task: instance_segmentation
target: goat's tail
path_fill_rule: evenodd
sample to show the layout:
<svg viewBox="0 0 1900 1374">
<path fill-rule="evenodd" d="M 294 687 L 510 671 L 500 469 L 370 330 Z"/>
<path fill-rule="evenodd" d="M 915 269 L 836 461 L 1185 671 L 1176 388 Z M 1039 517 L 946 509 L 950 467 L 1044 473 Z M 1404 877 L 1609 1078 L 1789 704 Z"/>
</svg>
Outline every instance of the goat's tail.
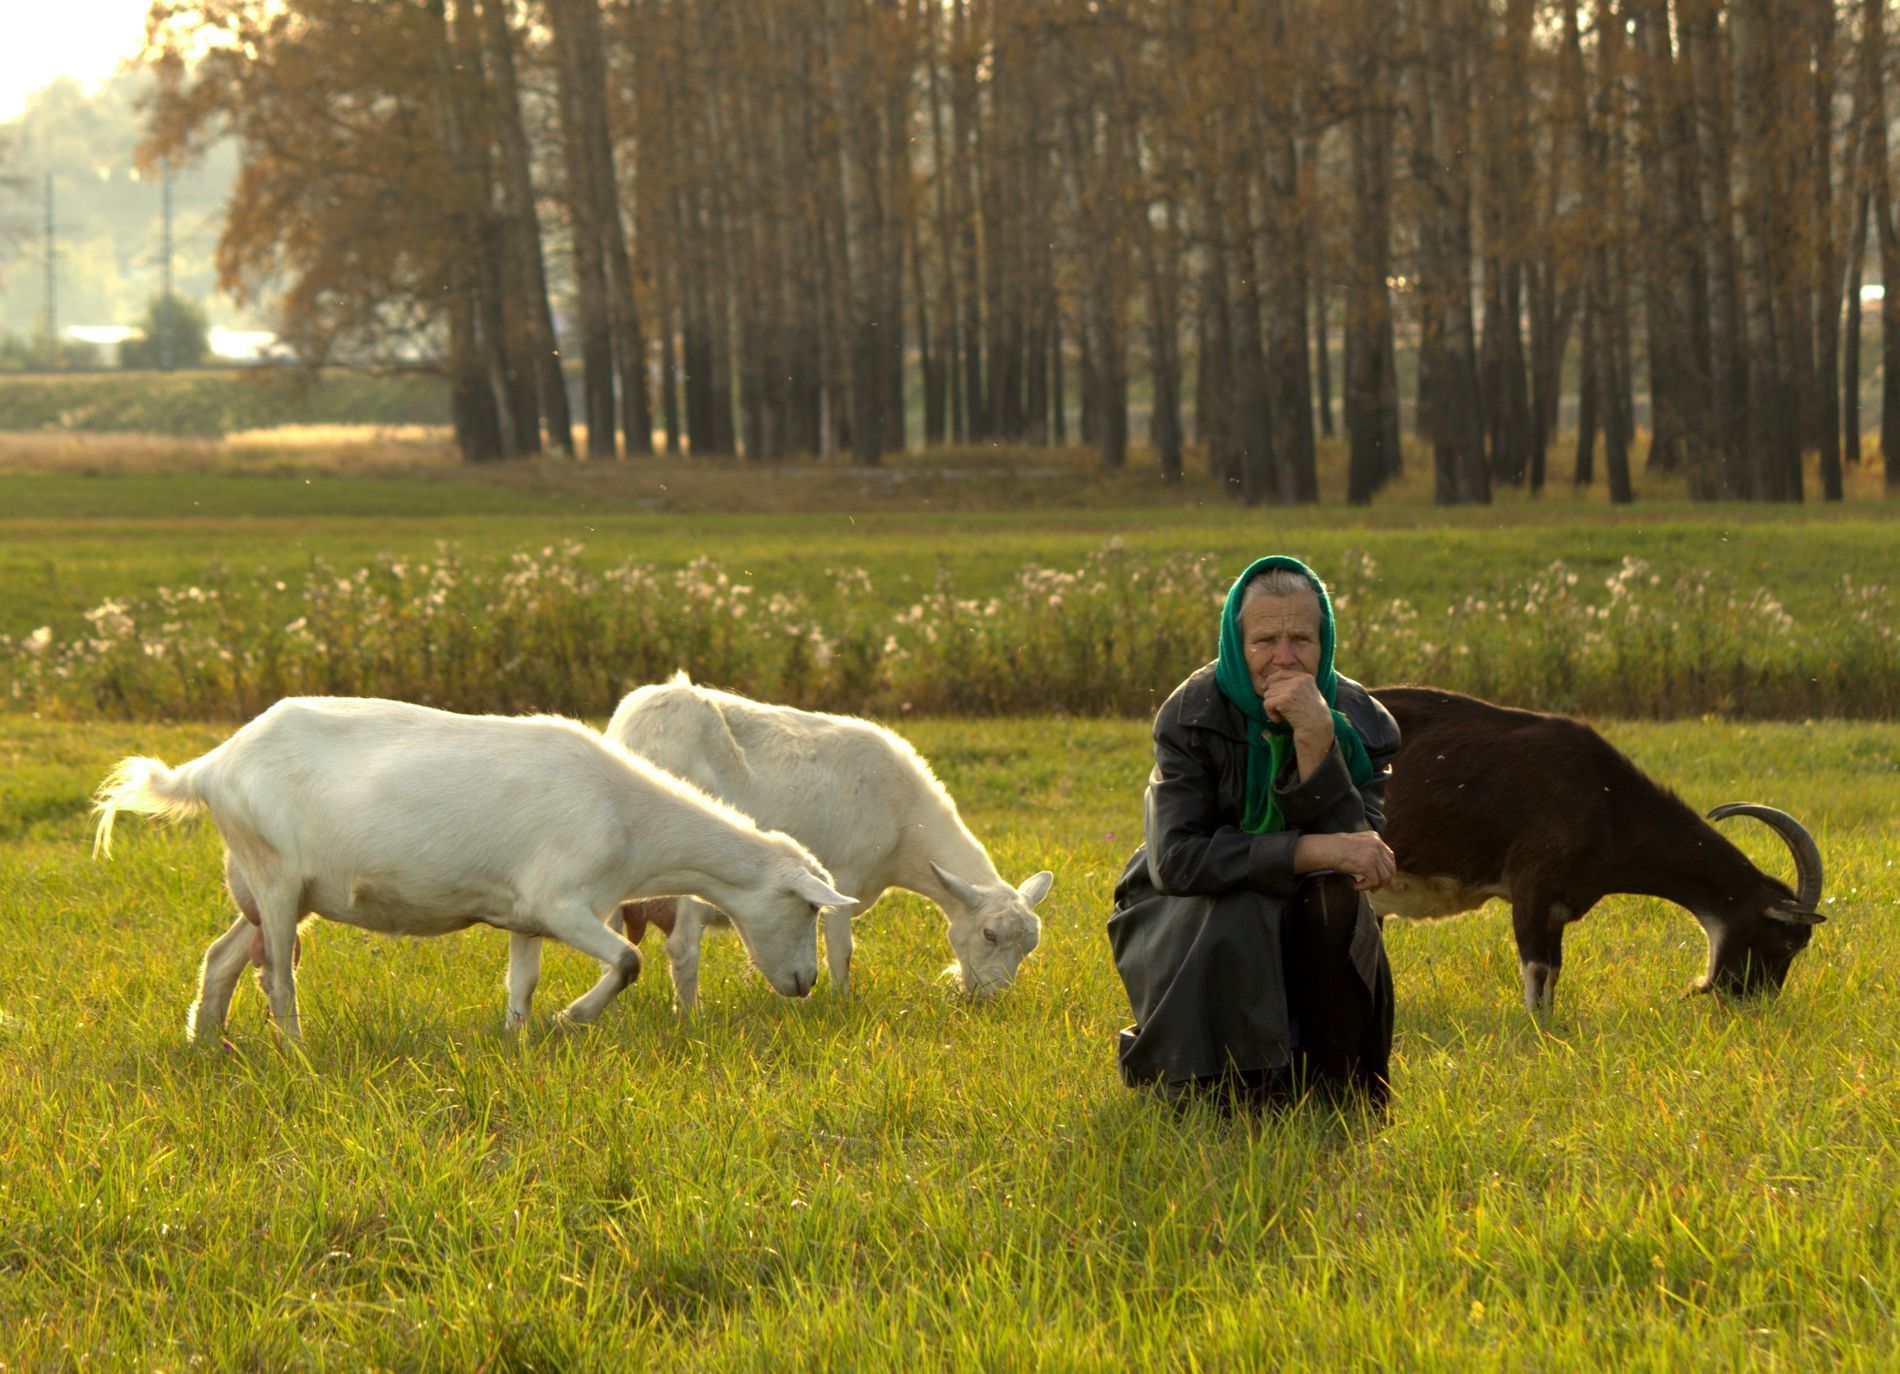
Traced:
<svg viewBox="0 0 1900 1374">
<path fill-rule="evenodd" d="M 190 775 L 193 770 L 190 763 L 174 770 L 158 759 L 143 757 L 126 757 L 113 768 L 95 793 L 93 811 L 97 818 L 93 855 L 109 854 L 115 817 L 122 810 L 170 821 L 181 819 L 205 809 L 207 803 Z"/>
</svg>

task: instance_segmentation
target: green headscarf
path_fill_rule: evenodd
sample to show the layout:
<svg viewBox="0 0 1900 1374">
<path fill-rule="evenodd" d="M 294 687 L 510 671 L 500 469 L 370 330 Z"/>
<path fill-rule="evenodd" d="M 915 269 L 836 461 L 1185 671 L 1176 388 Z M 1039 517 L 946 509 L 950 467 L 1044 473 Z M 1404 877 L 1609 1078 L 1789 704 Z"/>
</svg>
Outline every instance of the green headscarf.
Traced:
<svg viewBox="0 0 1900 1374">
<path fill-rule="evenodd" d="M 1223 695 L 1241 711 L 1248 721 L 1245 808 L 1240 828 L 1254 834 L 1284 829 L 1286 823 L 1274 796 L 1274 783 L 1294 745 L 1291 726 L 1269 720 L 1246 664 L 1240 622 L 1240 607 L 1247 584 L 1264 570 L 1285 569 L 1300 573 L 1314 589 L 1320 612 L 1320 661 L 1315 683 L 1330 708 L 1336 703 L 1337 685 L 1334 616 L 1326 586 L 1306 565 L 1291 556 L 1275 555 L 1257 559 L 1233 582 L 1222 612 L 1216 682 Z M 1339 710 L 1332 711 L 1336 739 L 1353 784 L 1362 785 L 1372 777 L 1371 759 L 1357 730 Z"/>
</svg>

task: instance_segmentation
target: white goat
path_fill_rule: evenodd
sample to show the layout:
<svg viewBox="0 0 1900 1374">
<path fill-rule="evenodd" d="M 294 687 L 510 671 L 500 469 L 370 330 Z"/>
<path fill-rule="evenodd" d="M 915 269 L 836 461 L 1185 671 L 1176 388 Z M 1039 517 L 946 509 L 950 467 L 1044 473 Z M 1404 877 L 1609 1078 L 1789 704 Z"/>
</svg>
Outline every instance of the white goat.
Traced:
<svg viewBox="0 0 1900 1374">
<path fill-rule="evenodd" d="M 542 937 L 554 937 L 608 966 L 596 985 L 562 1013 L 572 1021 L 591 1022 L 640 971 L 639 952 L 602 923 L 624 898 L 690 892 L 730 912 L 753 960 L 778 992 L 803 997 L 817 980 L 817 909 L 851 903 L 807 851 L 568 719 L 458 715 L 400 702 L 345 698 L 296 698 L 280 701 L 208 753 L 173 770 L 154 758 L 125 758 L 97 793 L 95 853 L 108 852 L 115 814 L 123 810 L 171 819 L 207 809 L 227 844 L 226 879 L 243 914 L 207 950 L 187 1029 L 194 1038 L 218 1038 L 256 929 L 261 936 L 261 980 L 277 1025 L 293 1041 L 299 1037 L 292 964 L 296 927 L 305 913 L 392 934 L 437 935 L 481 923 L 510 931 L 507 1023 L 524 1022 L 539 973 Z"/>
<path fill-rule="evenodd" d="M 868 909 L 888 887 L 916 891 L 944 909 L 964 988 L 981 997 L 1006 986 L 1039 940 L 1040 923 L 1033 909 L 1049 891 L 1054 875 L 1043 870 L 1015 888 L 1000 878 L 984 848 L 965 826 L 950 795 L 909 742 L 866 720 L 771 705 L 693 684 L 679 672 L 669 682 L 641 687 L 624 697 L 606 730 L 609 738 L 707 790 L 766 825 L 784 829 L 822 859 L 840 886 L 859 895 L 857 910 Z M 636 941 L 646 918 L 668 930 L 667 948 L 679 1004 L 689 1010 L 696 998 L 700 939 L 709 912 L 704 903 L 682 898 L 675 906 L 670 930 L 664 908 L 626 911 Z M 848 992 L 853 907 L 827 907 L 823 914 L 828 966 L 836 989 Z"/>
</svg>

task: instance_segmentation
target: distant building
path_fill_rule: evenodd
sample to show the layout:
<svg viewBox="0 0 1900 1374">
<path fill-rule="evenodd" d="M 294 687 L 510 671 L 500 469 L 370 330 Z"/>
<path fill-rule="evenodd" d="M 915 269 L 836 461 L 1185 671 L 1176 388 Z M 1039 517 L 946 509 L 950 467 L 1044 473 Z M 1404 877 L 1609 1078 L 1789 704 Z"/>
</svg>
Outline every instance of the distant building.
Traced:
<svg viewBox="0 0 1900 1374">
<path fill-rule="evenodd" d="M 267 330 L 241 329 L 214 326 L 207 332 L 211 355 L 221 360 L 241 362 L 256 362 L 290 357 L 290 350 L 280 344 L 275 333 Z"/>
<path fill-rule="evenodd" d="M 133 327 L 114 325 L 74 325 L 61 330 L 62 339 L 87 345 L 95 351 L 98 365 L 114 369 L 120 365 L 120 348 L 126 341 L 143 337 L 143 331 Z"/>
<path fill-rule="evenodd" d="M 279 343 L 277 335 L 273 331 L 212 326 L 208 332 L 210 358 L 221 362 L 254 363 L 290 357 L 290 351 Z M 117 325 L 73 325 L 61 330 L 62 339 L 89 346 L 95 351 L 98 366 L 109 369 L 121 366 L 121 349 L 128 341 L 144 339 L 144 331 L 138 327 Z"/>
</svg>

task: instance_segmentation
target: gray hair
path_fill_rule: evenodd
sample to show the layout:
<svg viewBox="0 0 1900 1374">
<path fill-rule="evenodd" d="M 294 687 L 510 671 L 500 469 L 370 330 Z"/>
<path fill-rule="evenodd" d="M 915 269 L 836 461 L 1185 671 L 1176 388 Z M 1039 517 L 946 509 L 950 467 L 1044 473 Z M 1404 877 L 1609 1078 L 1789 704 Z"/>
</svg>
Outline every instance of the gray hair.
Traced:
<svg viewBox="0 0 1900 1374">
<path fill-rule="evenodd" d="M 1304 592 L 1311 594 L 1317 604 L 1319 594 L 1310 580 L 1298 571 L 1288 568 L 1269 568 L 1258 573 L 1245 584 L 1240 603 L 1240 609 L 1261 596 L 1285 597 Z"/>
</svg>

